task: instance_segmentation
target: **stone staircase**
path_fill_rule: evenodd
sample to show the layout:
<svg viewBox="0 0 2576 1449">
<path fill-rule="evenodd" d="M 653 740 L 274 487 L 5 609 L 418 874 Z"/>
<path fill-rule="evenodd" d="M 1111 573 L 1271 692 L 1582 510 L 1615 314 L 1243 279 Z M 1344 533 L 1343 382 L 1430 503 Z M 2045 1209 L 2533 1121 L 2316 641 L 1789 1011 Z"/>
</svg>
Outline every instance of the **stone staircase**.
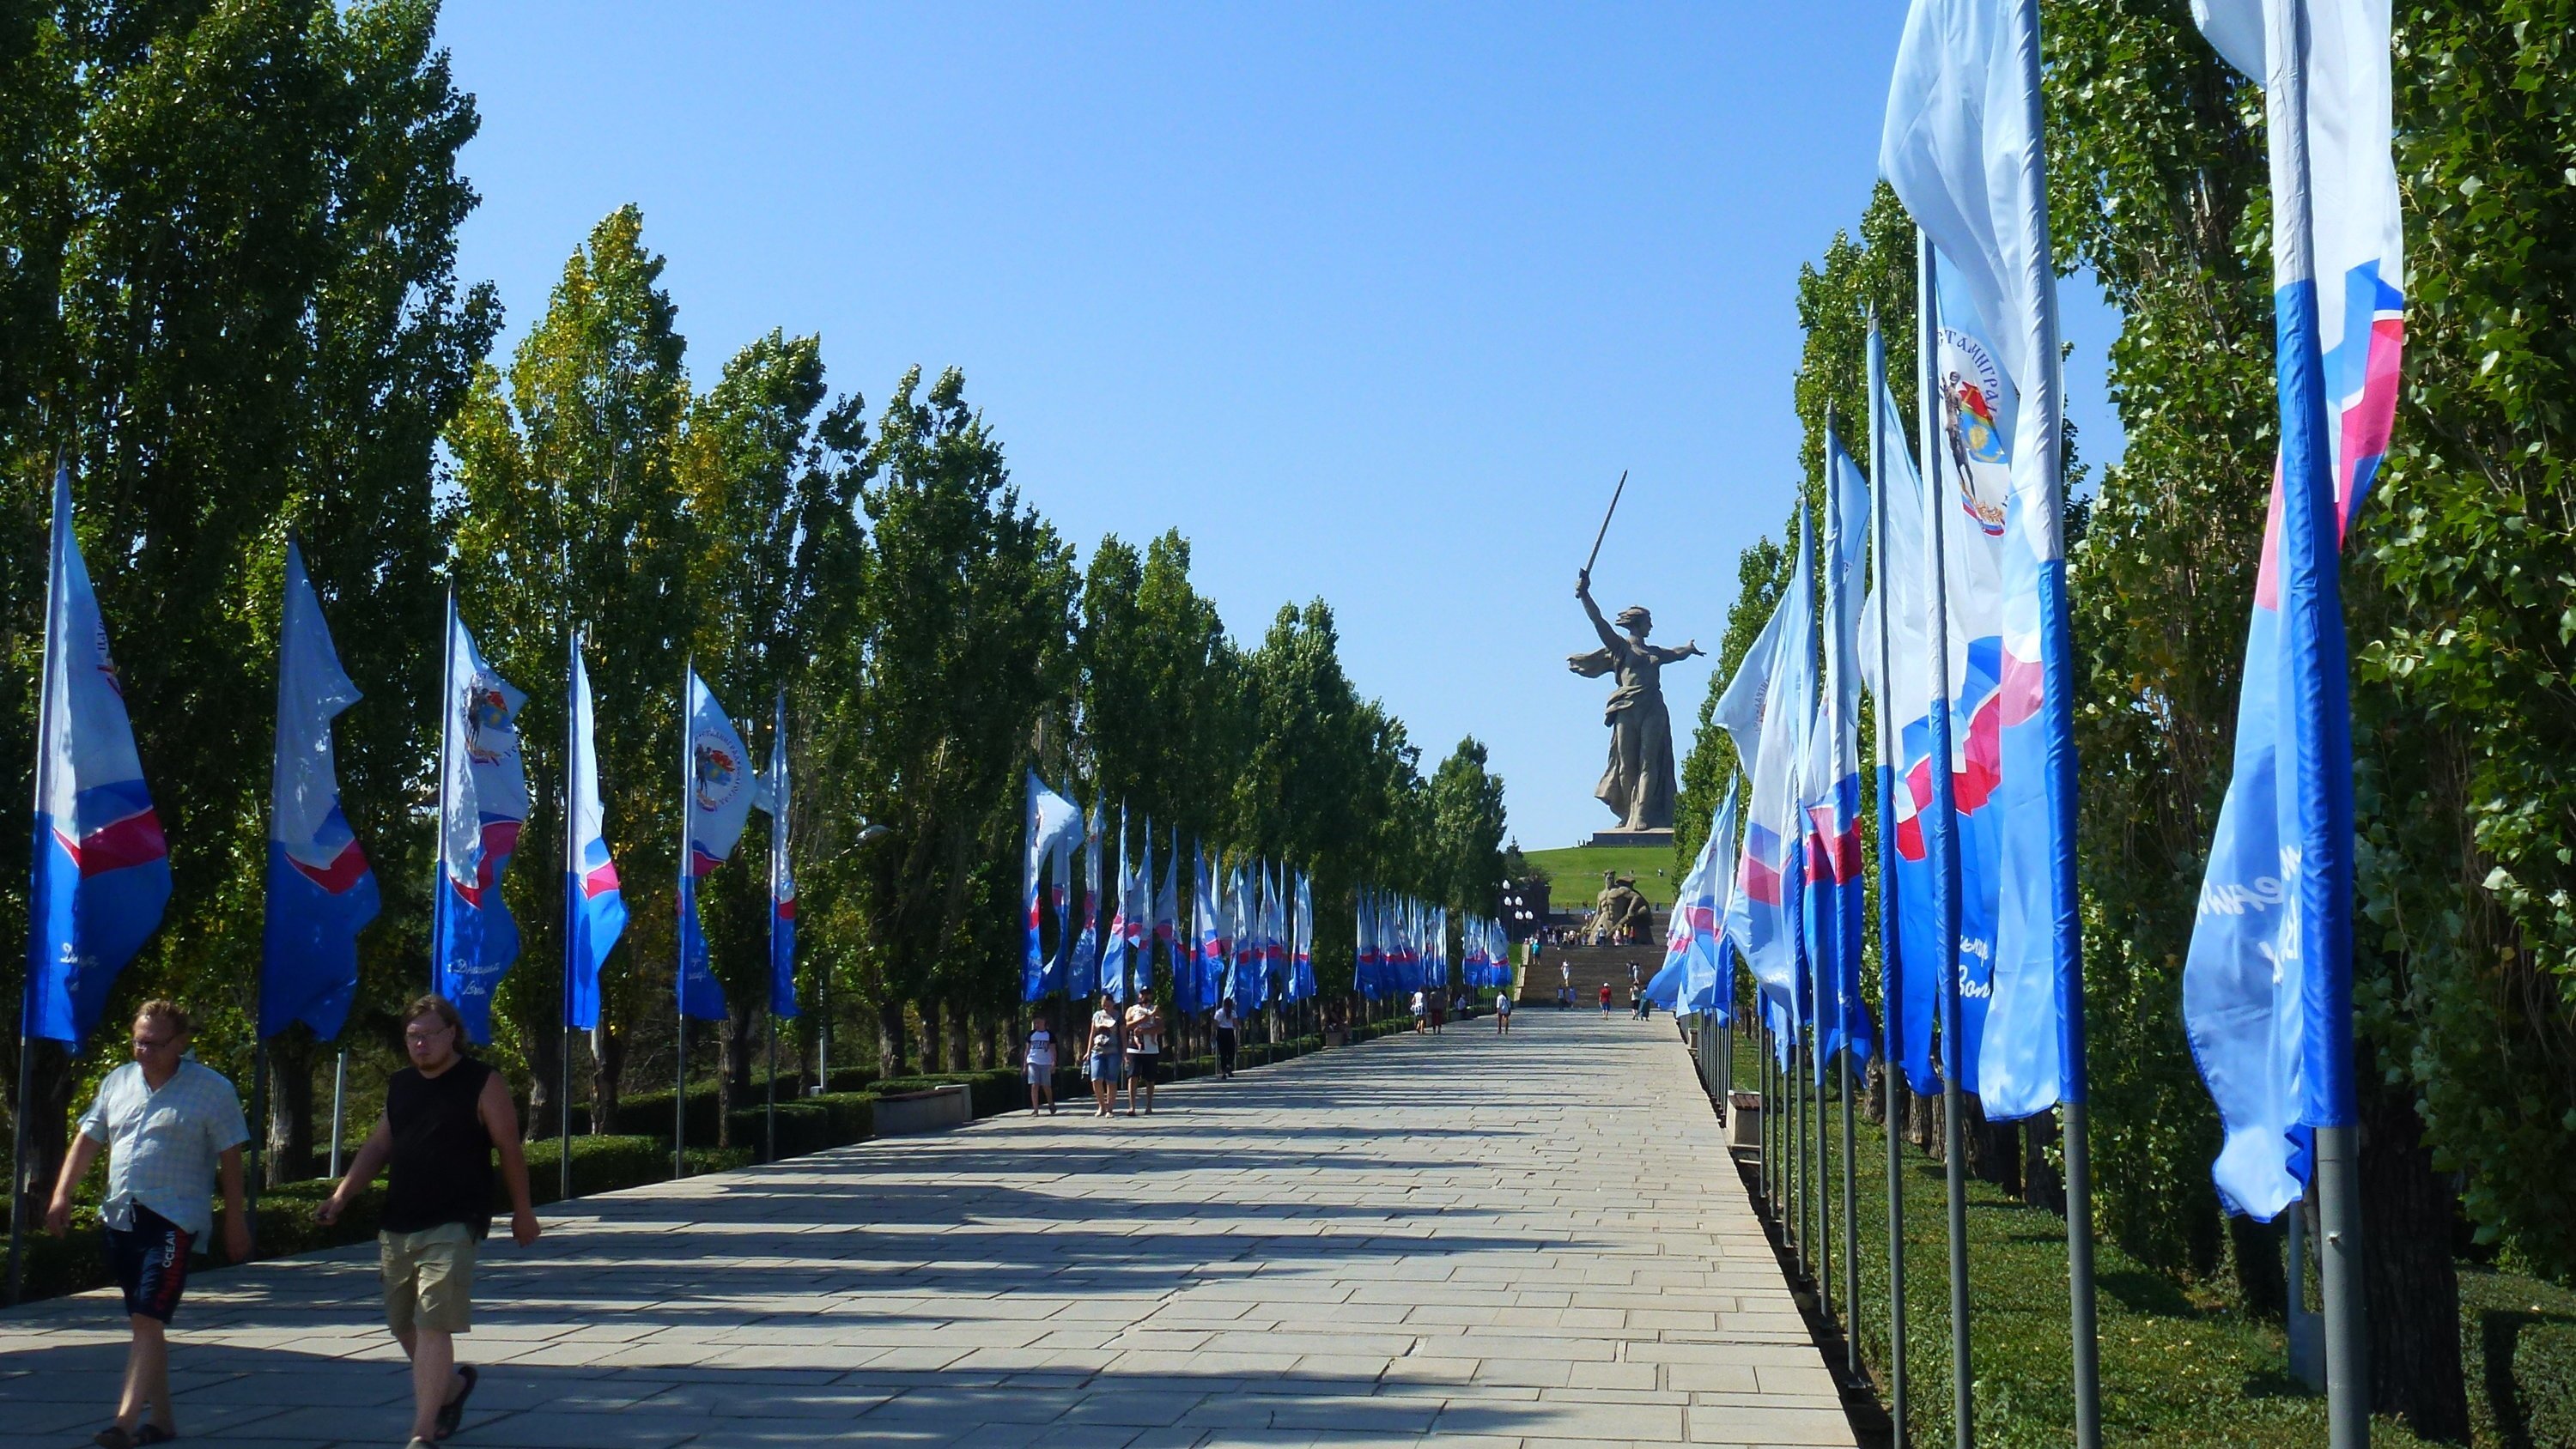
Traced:
<svg viewBox="0 0 2576 1449">
<path fill-rule="evenodd" d="M 1613 1011 L 1628 1010 L 1629 962 L 1637 964 L 1641 980 L 1650 980 L 1663 962 L 1663 949 L 1659 944 L 1622 947 L 1549 947 L 1543 952 L 1539 966 L 1524 972 L 1519 1000 L 1522 1005 L 1547 1009 L 1555 1004 L 1561 980 L 1560 963 L 1570 965 L 1577 1008 L 1599 1011 L 1599 988 L 1605 981 L 1612 987 Z M 1662 922 L 1658 918 L 1657 935 L 1660 940 Z"/>
</svg>

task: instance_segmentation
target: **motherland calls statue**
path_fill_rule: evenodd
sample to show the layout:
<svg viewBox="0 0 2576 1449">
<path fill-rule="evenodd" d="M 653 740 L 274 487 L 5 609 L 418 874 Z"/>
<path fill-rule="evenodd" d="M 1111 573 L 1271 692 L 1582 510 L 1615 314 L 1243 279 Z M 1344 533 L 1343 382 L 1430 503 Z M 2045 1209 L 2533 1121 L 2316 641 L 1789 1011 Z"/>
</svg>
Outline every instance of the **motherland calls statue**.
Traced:
<svg viewBox="0 0 2576 1449">
<path fill-rule="evenodd" d="M 1643 607 L 1629 606 L 1615 620 L 1624 637 L 1606 621 L 1590 594 L 1588 567 L 1578 574 L 1577 594 L 1604 647 L 1569 657 L 1569 669 L 1589 679 L 1616 673 L 1617 685 L 1605 706 L 1605 724 L 1612 730 L 1607 766 L 1595 792 L 1629 831 L 1670 830 L 1674 815 L 1676 780 L 1670 718 L 1660 687 L 1661 666 L 1703 654 L 1693 640 L 1677 650 L 1647 644 L 1652 615 Z"/>
</svg>

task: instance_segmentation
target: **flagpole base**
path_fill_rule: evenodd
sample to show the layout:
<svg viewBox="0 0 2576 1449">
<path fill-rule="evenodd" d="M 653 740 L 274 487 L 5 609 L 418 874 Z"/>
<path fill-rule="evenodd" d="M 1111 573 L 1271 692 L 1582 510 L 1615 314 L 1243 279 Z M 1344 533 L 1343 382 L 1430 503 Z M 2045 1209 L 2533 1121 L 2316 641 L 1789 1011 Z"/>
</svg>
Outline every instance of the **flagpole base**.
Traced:
<svg viewBox="0 0 2576 1449">
<path fill-rule="evenodd" d="M 2354 1126 L 2316 1128 L 2317 1180 L 2320 1208 L 2320 1253 L 2328 1381 L 2329 1449 L 2366 1449 L 2371 1439 L 2366 1311 L 2362 1285 L 2361 1218 L 2357 1162 L 2358 1132 Z"/>
</svg>

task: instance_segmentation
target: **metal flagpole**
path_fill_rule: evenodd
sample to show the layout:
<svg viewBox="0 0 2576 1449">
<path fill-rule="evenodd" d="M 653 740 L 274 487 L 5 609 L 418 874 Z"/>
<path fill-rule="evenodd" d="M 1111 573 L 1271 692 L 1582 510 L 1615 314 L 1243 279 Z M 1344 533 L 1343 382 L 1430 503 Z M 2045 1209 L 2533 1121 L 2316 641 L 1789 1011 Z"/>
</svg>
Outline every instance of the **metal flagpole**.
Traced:
<svg viewBox="0 0 2576 1449">
<path fill-rule="evenodd" d="M 1905 1296 L 1905 1239 L 1903 1223 L 1896 1012 L 1900 986 L 1891 970 L 1898 927 L 1898 902 L 1892 898 L 1896 874 L 1882 864 L 1880 886 L 1882 1020 L 1885 1025 L 1885 1166 L 1889 1271 L 1890 1393 L 1895 1449 L 1906 1449 L 1908 1401 Z M 1889 498 L 1884 450 L 1895 445 L 1884 426 L 1885 369 L 1883 343 L 1873 321 L 1868 361 L 1870 463 L 1874 498 L 1872 559 L 1878 578 L 1878 676 L 1881 687 L 1875 718 L 1875 752 L 1900 767 L 1903 755 L 1890 749 L 1890 704 L 1895 694 L 1889 638 L 1891 579 L 1887 540 Z M 1893 807 L 1883 792 L 1902 787 L 1891 770 L 1881 790 L 1879 857 L 1883 863 L 1892 847 Z"/>
<path fill-rule="evenodd" d="M 680 752 L 678 831 L 676 846 L 675 907 L 675 1078 L 674 1179 L 685 1176 L 686 1068 L 687 1017 L 685 1007 L 686 944 L 689 879 L 690 738 L 689 733 L 691 705 L 689 684 L 695 672 L 692 654 L 686 657 L 678 699 Z"/>
<path fill-rule="evenodd" d="M 448 914 L 447 892 L 447 838 L 444 811 L 449 783 L 444 776 L 448 759 L 447 738 L 455 723 L 454 640 L 458 623 L 453 582 L 447 590 L 445 630 L 442 639 L 442 684 L 439 704 L 440 800 L 433 864 L 432 900 L 433 916 L 430 940 L 430 989 L 436 993 L 440 987 L 442 929 Z"/>
<path fill-rule="evenodd" d="M 2298 890 L 2311 999 L 2320 1002 L 2309 1023 L 2321 1040 L 2309 1050 L 2325 1076 L 2307 1088 L 2314 1133 L 2330 1442 L 2332 1449 L 2362 1449 L 2370 1440 L 2366 1307 L 2360 1281 L 2362 1228 L 2350 1065 L 2353 1051 L 2350 970 L 2351 858 L 2349 700 L 2339 583 L 2337 505 L 2324 432 L 2328 423 L 2315 305 L 2306 59 L 2309 19 L 2305 0 L 2267 0 L 2264 9 L 2268 146 L 2274 210 L 2275 271 L 2311 285 L 2282 289 L 2276 317 L 2282 417 L 2280 483 L 2284 621 L 2293 651 L 2316 661 L 2285 695 L 2294 726 L 2303 871 Z M 2067 1129 L 2070 1248 L 2074 1242 L 2081 1103 L 2069 1103 Z M 2091 1364 L 2089 1331 L 2077 1339 L 2079 1377 Z M 2087 1281 L 2075 1305 L 2089 1330 L 2092 1301 Z"/>
<path fill-rule="evenodd" d="M 561 992 L 562 1041 L 558 1088 L 559 1150 L 559 1200 L 570 1199 L 570 1080 L 575 1031 L 572 1021 L 574 959 L 580 878 L 574 773 L 580 751 L 578 698 L 575 683 L 579 668 L 580 632 L 568 630 L 567 709 L 567 752 L 564 758 L 562 823 L 564 856 L 563 965 Z"/>
<path fill-rule="evenodd" d="M 1850 1075 L 1855 1062 L 1848 1040 L 1843 1053 L 1844 1072 L 1836 1078 L 1837 1093 L 1840 1097 L 1845 1285 L 1847 1367 L 1856 1382 L 1862 1371 L 1858 1318 L 1859 1308 L 1857 1201 L 1853 1106 L 1854 1085 Z"/>
<path fill-rule="evenodd" d="M 20 1301 L 23 1263 L 23 1227 L 32 1195 L 27 1189 L 25 1164 L 31 1083 L 32 1042 L 29 1030 L 35 974 L 31 969 L 22 982 L 21 1022 L 18 1037 L 17 1092 L 14 1100 L 7 1256 L 7 1303 L 13 1307 Z M 49 529 L 49 556 L 45 603 L 45 666 L 53 662 L 50 656 L 57 643 L 54 628 L 59 568 Z M 30 817 L 40 817 L 43 810 L 43 739 L 37 739 Z M 38 731 L 50 714 L 52 668 L 40 668 Z M 60 476 L 65 465 L 59 448 L 55 460 L 55 473 Z M 58 499 L 62 495 L 49 489 L 49 495 Z"/>
<path fill-rule="evenodd" d="M 1953 799 L 1944 528 L 1948 508 L 1941 484 L 1939 442 L 1937 261 L 1930 239 L 1918 227 L 1918 358 L 1920 453 L 1924 467 L 1931 682 L 1932 823 L 1927 833 L 1934 864 L 1934 899 L 1943 1007 L 1941 1034 L 1951 1316 L 1954 1440 L 1959 1449 L 1973 1445 L 1973 1400 L 1970 1355 L 1964 1166 L 1961 1007 L 1958 948 L 1960 878 Z"/>
<path fill-rule="evenodd" d="M 267 1103 L 268 1049 L 265 1041 L 254 1040 L 254 1080 L 251 1119 L 254 1129 L 249 1142 L 249 1158 L 245 1194 L 245 1220 L 256 1234 L 259 1186 L 268 1136 Z M 255 1006 L 253 1018 L 255 1033 L 257 1019 Z"/>
<path fill-rule="evenodd" d="M 772 976 L 766 1037 L 768 1081 L 765 1104 L 765 1162 L 777 1161 L 775 1099 L 777 1060 L 776 963 L 778 872 L 779 851 L 773 847 L 770 862 L 770 887 L 769 934 L 771 945 Z M 772 781 L 771 828 L 774 834 L 783 832 L 787 806 L 785 795 L 787 785 L 782 768 L 779 778 Z M 774 727 L 775 754 L 784 761 L 785 692 L 782 686 L 776 698 Z"/>
</svg>

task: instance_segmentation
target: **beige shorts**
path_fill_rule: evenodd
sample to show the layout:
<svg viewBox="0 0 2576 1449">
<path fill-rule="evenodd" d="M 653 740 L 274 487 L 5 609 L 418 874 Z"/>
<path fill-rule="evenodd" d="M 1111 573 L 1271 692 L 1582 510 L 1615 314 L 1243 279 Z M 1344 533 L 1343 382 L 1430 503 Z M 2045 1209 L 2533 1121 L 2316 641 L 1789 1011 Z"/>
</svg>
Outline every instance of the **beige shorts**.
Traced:
<svg viewBox="0 0 2576 1449">
<path fill-rule="evenodd" d="M 454 1334 L 469 1333 L 471 1286 L 479 1246 L 467 1226 L 458 1222 L 406 1234 L 387 1231 L 379 1233 L 381 1273 L 388 1324 L 397 1334 L 417 1327 Z"/>
</svg>

